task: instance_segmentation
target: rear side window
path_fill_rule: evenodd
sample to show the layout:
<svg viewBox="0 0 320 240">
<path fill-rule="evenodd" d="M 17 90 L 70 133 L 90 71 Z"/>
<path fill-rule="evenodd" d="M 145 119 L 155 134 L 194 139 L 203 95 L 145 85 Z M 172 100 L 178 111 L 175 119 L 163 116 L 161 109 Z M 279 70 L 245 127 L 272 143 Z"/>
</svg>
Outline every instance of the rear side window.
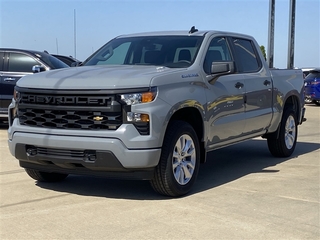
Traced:
<svg viewBox="0 0 320 240">
<path fill-rule="evenodd" d="M 248 73 L 252 72 L 256 72 L 261 68 L 261 64 L 259 60 L 259 58 L 256 52 L 253 44 L 251 40 L 237 38 L 233 38 L 233 42 L 237 57 L 237 61 L 239 66 L 240 66 L 240 72 Z"/>
<path fill-rule="evenodd" d="M 35 65 L 39 65 L 39 64 L 36 60 L 29 56 L 25 54 L 19 53 L 10 53 L 9 58 L 8 67 L 8 71 L 11 72 L 32 72 L 32 67 Z"/>
</svg>

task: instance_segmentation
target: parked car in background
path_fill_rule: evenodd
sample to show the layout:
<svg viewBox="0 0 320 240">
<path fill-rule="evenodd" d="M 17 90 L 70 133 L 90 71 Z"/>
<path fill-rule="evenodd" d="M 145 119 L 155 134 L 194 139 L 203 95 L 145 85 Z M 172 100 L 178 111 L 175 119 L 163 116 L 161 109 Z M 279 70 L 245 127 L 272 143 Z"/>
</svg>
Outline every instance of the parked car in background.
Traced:
<svg viewBox="0 0 320 240">
<path fill-rule="evenodd" d="M 69 66 L 71 67 L 72 66 L 76 66 L 80 64 L 82 62 L 76 59 L 71 56 L 67 56 L 61 55 L 53 54 L 51 55 L 57 58 L 65 63 Z"/>
<path fill-rule="evenodd" d="M 310 67 L 308 68 L 301 68 L 301 69 L 303 72 L 303 78 L 307 78 L 306 77 L 310 72 L 311 70 L 315 69 L 315 67 L 311 68 Z"/>
<path fill-rule="evenodd" d="M 320 106 L 320 68 L 316 68 L 316 69 L 311 70 L 309 74 L 307 76 L 304 81 L 305 83 L 305 102 L 308 103 L 314 103 L 319 106 Z"/>
<path fill-rule="evenodd" d="M 7 120 L 8 114 L 8 107 L 11 101 L 13 95 L 14 87 L 17 81 L 23 76 L 31 74 L 38 72 L 54 69 L 65 68 L 69 66 L 51 55 L 44 52 L 18 49 L 0 48 L 0 121 Z"/>
</svg>

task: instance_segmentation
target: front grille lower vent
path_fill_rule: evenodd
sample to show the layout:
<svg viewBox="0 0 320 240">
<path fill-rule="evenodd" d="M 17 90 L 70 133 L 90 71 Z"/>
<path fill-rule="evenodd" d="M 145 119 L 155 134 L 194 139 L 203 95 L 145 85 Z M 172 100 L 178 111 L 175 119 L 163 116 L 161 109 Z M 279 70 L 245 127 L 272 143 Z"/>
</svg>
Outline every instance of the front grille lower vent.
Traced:
<svg viewBox="0 0 320 240">
<path fill-rule="evenodd" d="M 85 153 L 84 151 L 78 150 L 67 150 L 57 149 L 43 148 L 37 147 L 36 150 L 38 155 L 53 156 L 63 157 L 79 159 L 84 159 Z"/>
<path fill-rule="evenodd" d="M 143 122 L 141 123 L 135 122 L 134 125 L 138 131 L 141 135 L 149 135 L 150 133 L 150 126 L 149 122 Z"/>
<path fill-rule="evenodd" d="M 80 160 L 94 162 L 97 158 L 97 154 L 95 150 L 77 150 L 61 149 L 47 148 L 37 147 L 30 145 L 26 145 L 26 151 L 28 156 L 30 157 L 41 156 L 49 157 L 53 157 L 66 160 L 66 159 L 73 160 Z"/>
</svg>

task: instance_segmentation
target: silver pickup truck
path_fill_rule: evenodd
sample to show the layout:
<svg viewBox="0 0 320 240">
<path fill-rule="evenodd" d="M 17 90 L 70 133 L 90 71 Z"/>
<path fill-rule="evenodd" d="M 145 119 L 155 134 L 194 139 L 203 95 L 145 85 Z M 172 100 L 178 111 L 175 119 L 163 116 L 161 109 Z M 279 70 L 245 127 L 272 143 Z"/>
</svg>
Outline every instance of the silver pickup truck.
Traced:
<svg viewBox="0 0 320 240">
<path fill-rule="evenodd" d="M 24 77 L 17 82 L 13 99 L 9 109 L 8 143 L 12 155 L 19 160 L 20 164 L 33 179 L 40 181 L 59 181 L 64 179 L 70 174 L 85 174 L 112 177 L 149 180 L 154 190 L 161 194 L 175 197 L 183 195 L 189 192 L 197 177 L 200 163 L 206 162 L 208 152 L 223 147 L 257 137 L 265 138 L 271 154 L 277 157 L 289 157 L 293 152 L 296 145 L 299 124 L 303 122 L 305 109 L 304 102 L 303 75 L 301 70 L 269 70 L 258 45 L 253 37 L 241 34 L 217 31 L 194 31 L 156 32 L 126 35 L 116 37 L 102 47 L 78 67 L 51 71 Z"/>
</svg>

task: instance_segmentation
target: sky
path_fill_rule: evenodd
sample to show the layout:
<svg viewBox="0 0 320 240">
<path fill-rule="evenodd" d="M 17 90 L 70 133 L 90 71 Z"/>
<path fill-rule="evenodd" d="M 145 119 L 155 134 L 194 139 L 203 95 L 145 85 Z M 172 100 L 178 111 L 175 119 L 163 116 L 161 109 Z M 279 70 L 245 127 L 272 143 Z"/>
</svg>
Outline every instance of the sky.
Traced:
<svg viewBox="0 0 320 240">
<path fill-rule="evenodd" d="M 153 31 L 182 30 L 189 31 L 192 25 L 201 30 L 218 30 L 243 33 L 254 36 L 259 44 L 265 46 L 267 53 L 268 47 L 269 6 L 271 0 L 136 0 L 40 0 L 36 1 L 26 0 L 0 0 L 0 47 L 47 51 L 52 54 L 71 55 L 82 61 L 107 42 L 118 35 L 141 32 Z M 299 68 L 310 67 L 320 67 L 320 0 L 296 0 L 295 33 L 294 66 Z M 281 68 L 286 68 L 288 64 L 289 20 L 290 0 L 275 0 L 274 67 Z"/>
</svg>

